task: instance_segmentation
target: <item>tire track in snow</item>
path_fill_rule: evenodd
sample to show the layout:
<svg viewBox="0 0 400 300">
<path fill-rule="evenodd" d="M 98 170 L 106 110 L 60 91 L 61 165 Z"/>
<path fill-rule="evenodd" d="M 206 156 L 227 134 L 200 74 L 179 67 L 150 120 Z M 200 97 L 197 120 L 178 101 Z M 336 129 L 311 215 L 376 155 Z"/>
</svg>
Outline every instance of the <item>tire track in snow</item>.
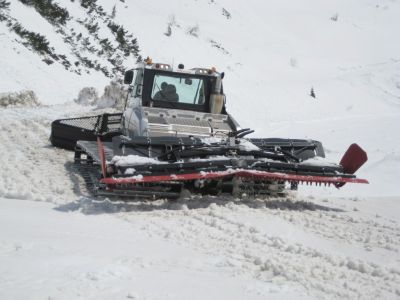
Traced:
<svg viewBox="0 0 400 300">
<path fill-rule="evenodd" d="M 341 291 L 341 287 L 331 284 L 341 278 L 347 278 L 343 283 L 343 288 L 350 283 L 358 282 L 358 286 L 374 286 L 376 283 L 385 285 L 384 280 L 377 282 L 368 275 L 375 277 L 382 277 L 392 274 L 396 284 L 400 282 L 395 277 L 399 272 L 388 270 L 382 270 L 377 266 L 361 260 L 345 259 L 326 254 L 319 250 L 303 246 L 300 244 L 294 245 L 287 243 L 279 237 L 259 232 L 253 226 L 248 226 L 229 217 L 223 211 L 213 211 L 199 218 L 205 223 L 212 226 L 216 222 L 209 215 L 218 218 L 224 225 L 219 224 L 218 228 L 223 232 L 228 228 L 232 228 L 226 232 L 231 235 L 237 232 L 242 233 L 237 237 L 244 241 L 248 241 L 245 248 L 250 249 L 257 248 L 258 251 L 244 253 L 245 257 L 250 258 L 256 265 L 260 265 L 260 270 L 263 272 L 268 271 L 262 275 L 277 277 L 281 276 L 287 279 L 300 283 L 308 289 L 314 289 L 340 297 L 349 297 L 360 296 L 364 297 L 371 294 L 362 295 L 361 291 L 353 290 L 354 294 Z M 268 258 L 264 259 L 258 255 L 266 245 L 269 251 Z M 384 288 L 383 290 L 390 292 L 393 290 Z M 289 263 L 294 261 L 296 265 Z M 376 292 L 372 288 L 371 293 Z M 301 274 L 297 273 L 301 270 Z"/>
<path fill-rule="evenodd" d="M 277 213 L 286 220 L 296 225 L 300 226 L 313 233 L 328 239 L 335 239 L 350 244 L 356 244 L 368 251 L 372 251 L 375 247 L 398 253 L 400 248 L 400 226 L 391 222 L 387 222 L 378 217 L 374 219 L 367 219 L 334 212 L 325 212 L 323 211 L 317 212 L 304 211 L 297 214 L 294 219 L 293 214 L 286 211 L 281 211 Z M 312 222 L 309 221 L 311 216 Z"/>
<path fill-rule="evenodd" d="M 253 226 L 246 224 L 235 219 L 235 211 L 240 210 L 240 214 L 246 214 L 249 219 L 255 214 L 261 213 L 268 217 L 271 213 L 270 209 L 253 210 L 230 203 L 222 207 L 212 203 L 208 208 L 177 211 L 154 211 L 146 214 L 146 229 L 151 235 L 156 234 L 179 244 L 188 245 L 211 255 L 219 255 L 227 258 L 222 265 L 234 267 L 237 273 L 244 276 L 249 276 L 264 281 L 279 284 L 290 283 L 304 287 L 310 294 L 319 298 L 360 298 L 364 299 L 381 298 L 395 298 L 399 295 L 400 277 L 400 271 L 394 268 L 390 269 L 360 259 L 328 254 L 316 248 L 306 246 L 300 243 L 291 244 L 278 236 L 270 234 L 270 228 L 261 231 Z M 124 215 L 123 218 L 129 221 L 132 216 Z M 319 217 L 311 216 L 309 220 L 313 221 Z"/>
</svg>

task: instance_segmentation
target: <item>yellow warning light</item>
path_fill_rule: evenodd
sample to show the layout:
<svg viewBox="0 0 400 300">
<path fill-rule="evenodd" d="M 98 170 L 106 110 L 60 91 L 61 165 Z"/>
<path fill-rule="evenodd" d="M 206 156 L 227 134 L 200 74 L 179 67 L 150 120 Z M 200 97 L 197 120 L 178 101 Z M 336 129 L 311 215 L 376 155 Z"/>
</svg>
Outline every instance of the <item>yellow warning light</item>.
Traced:
<svg viewBox="0 0 400 300">
<path fill-rule="evenodd" d="M 151 65 L 152 63 L 152 59 L 148 56 L 145 60 L 145 61 L 147 65 Z"/>
</svg>

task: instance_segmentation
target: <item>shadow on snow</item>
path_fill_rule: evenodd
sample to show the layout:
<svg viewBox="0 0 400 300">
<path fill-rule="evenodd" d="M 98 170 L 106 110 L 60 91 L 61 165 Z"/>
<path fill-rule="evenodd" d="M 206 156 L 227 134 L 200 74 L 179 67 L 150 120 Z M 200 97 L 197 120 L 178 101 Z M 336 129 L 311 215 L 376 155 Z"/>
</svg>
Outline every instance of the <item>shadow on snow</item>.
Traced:
<svg viewBox="0 0 400 300">
<path fill-rule="evenodd" d="M 278 210 L 301 211 L 323 211 L 344 212 L 344 210 L 332 207 L 325 206 L 302 200 L 298 200 L 290 198 L 271 198 L 263 199 L 251 198 L 241 199 L 230 197 L 206 196 L 208 197 L 195 196 L 188 198 L 183 198 L 176 200 L 164 200 L 142 201 L 138 200 L 132 201 L 111 201 L 107 199 L 103 200 L 98 200 L 94 198 L 82 197 L 77 201 L 61 205 L 55 208 L 58 211 L 64 212 L 79 211 L 85 214 L 98 214 L 109 213 L 132 212 L 146 212 L 158 210 L 183 210 L 202 209 L 207 208 L 211 205 L 225 206 L 230 205 L 243 205 L 253 209 L 261 209 L 265 208 Z"/>
</svg>

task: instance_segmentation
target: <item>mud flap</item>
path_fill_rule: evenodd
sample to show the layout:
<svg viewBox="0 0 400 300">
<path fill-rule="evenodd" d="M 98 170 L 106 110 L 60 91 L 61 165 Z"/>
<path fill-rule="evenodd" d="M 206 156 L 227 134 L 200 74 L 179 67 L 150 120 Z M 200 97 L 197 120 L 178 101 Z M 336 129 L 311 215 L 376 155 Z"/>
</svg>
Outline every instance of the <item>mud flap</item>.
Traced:
<svg viewBox="0 0 400 300">
<path fill-rule="evenodd" d="M 351 144 L 350 146 L 343 156 L 340 162 L 340 164 L 343 168 L 346 173 L 350 174 L 354 174 L 368 159 L 367 154 L 359 145 L 355 144 Z M 344 181 L 343 183 L 338 183 L 335 185 L 338 189 L 339 188 L 345 185 Z"/>
</svg>

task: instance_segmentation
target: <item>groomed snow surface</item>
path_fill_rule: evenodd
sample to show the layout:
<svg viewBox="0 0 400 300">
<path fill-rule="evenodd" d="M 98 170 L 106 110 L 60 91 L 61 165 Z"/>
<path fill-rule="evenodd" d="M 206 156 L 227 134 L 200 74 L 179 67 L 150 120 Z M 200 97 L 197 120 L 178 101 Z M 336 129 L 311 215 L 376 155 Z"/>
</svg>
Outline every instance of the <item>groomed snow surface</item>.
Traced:
<svg viewBox="0 0 400 300">
<path fill-rule="evenodd" d="M 359 143 L 369 154 L 369 162 L 358 172 L 358 176 L 369 180 L 371 185 L 347 185 L 341 189 L 300 186 L 300 191 L 283 199 L 190 198 L 171 202 L 160 200 L 152 202 L 138 201 L 132 203 L 101 201 L 89 197 L 81 188 L 82 179 L 72 171 L 73 153 L 51 147 L 49 139 L 51 121 L 57 118 L 101 114 L 107 99 L 95 100 L 109 80 L 97 72 L 80 76 L 65 70 L 60 64 L 46 65 L 40 58 L 17 41 L 18 37 L 0 22 L 0 98 L 5 99 L 0 105 L 0 299 L 302 299 L 400 299 L 400 134 L 400 41 L 398 37 L 400 2 L 393 0 L 339 0 L 329 3 L 318 1 L 233 1 L 223 0 L 115 1 L 97 0 L 109 13 L 116 4 L 116 20 L 136 35 L 143 56 L 152 55 L 155 61 L 177 64 L 183 62 L 187 68 L 215 66 L 226 73 L 224 81 L 228 109 L 242 125 L 256 130 L 257 137 L 288 137 L 322 140 L 329 161 L 339 161 L 346 148 L 353 142 Z M 28 28 L 40 31 L 61 54 L 69 50 L 52 27 L 34 10 L 17 1 L 11 1 L 10 14 Z M 67 8 L 75 19 L 85 15 L 78 2 L 54 1 Z M 79 104 L 73 101 L 84 87 L 89 98 Z M 197 37 L 187 32 L 197 26 Z M 317 98 L 309 97 L 311 86 Z M 169 23 L 171 35 L 165 35 Z"/>
</svg>

